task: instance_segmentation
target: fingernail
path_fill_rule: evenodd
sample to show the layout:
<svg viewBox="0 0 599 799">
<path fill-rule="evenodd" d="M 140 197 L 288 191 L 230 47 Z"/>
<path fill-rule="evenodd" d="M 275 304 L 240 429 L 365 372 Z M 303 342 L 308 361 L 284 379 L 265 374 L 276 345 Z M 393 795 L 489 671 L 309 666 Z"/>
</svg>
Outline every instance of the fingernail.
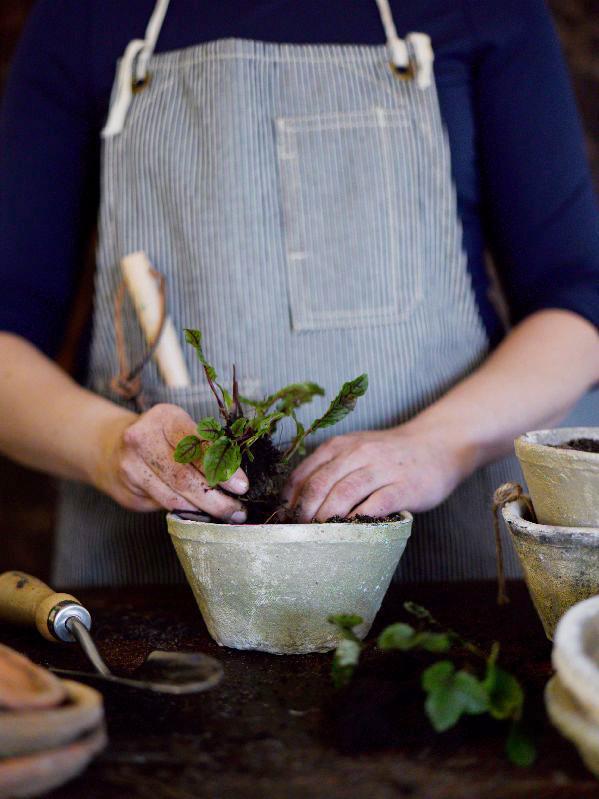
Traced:
<svg viewBox="0 0 599 799">
<path fill-rule="evenodd" d="M 236 476 L 238 477 L 231 478 L 231 488 L 235 491 L 241 493 L 245 493 L 248 489 L 249 485 L 248 481 L 246 477 Z"/>
<path fill-rule="evenodd" d="M 233 513 L 229 519 L 230 523 L 236 524 L 240 524 L 246 522 L 247 515 L 245 511 L 240 510 Z"/>
</svg>

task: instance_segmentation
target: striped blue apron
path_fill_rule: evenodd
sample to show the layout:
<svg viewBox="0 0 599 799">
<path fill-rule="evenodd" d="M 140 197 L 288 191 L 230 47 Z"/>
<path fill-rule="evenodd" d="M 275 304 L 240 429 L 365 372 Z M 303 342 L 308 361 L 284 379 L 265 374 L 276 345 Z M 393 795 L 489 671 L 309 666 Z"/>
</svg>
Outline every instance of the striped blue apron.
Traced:
<svg viewBox="0 0 599 799">
<path fill-rule="evenodd" d="M 370 391 L 334 433 L 397 426 L 434 401 L 484 360 L 489 346 L 469 278 L 451 173 L 449 144 L 440 114 L 427 38 L 418 34 L 398 39 L 386 0 L 377 0 L 388 46 L 292 45 L 229 38 L 160 54 L 152 53 L 169 2 L 159 0 L 144 40 L 133 40 L 119 64 L 103 144 L 94 323 L 89 384 L 93 390 L 119 403 L 109 384 L 118 370 L 114 336 L 113 299 L 121 278 L 119 262 L 126 254 L 142 249 L 167 280 L 169 312 L 178 331 L 187 326 L 202 328 L 208 352 L 220 375 L 236 362 L 242 394 L 259 397 L 288 382 L 309 379 L 324 385 L 330 398 L 344 380 L 366 371 L 370 377 Z M 86 485 L 65 484 L 60 505 L 54 578 L 59 585 L 158 583 L 182 580 L 162 513 L 134 514 Z M 512 461 L 479 470 L 438 509 L 420 515 L 399 572 L 403 579 L 480 578 L 494 574 L 494 549 L 489 510 L 493 489 L 502 481 L 519 476 Z M 192 352 L 186 352 L 193 385 L 176 389 L 164 386 L 153 363 L 144 372 L 144 394 L 150 401 L 180 404 L 196 419 L 214 414 L 213 398 Z M 127 320 L 127 342 L 132 363 L 143 355 L 144 343 L 132 311 Z M 324 399 L 309 409 L 312 417 L 327 407 Z M 132 78 L 146 84 L 140 92 L 131 93 Z M 326 431 L 312 439 L 312 448 L 324 439 Z M 507 572 L 516 569 L 510 554 Z"/>
</svg>

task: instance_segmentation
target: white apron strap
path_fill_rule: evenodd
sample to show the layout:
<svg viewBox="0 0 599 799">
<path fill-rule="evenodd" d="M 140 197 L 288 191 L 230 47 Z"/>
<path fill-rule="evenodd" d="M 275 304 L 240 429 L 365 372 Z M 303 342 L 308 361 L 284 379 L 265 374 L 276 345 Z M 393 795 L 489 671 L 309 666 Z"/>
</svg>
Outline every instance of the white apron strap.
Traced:
<svg viewBox="0 0 599 799">
<path fill-rule="evenodd" d="M 405 40 L 398 37 L 390 6 L 389 0 L 376 0 L 377 5 L 385 32 L 390 60 L 392 65 L 400 74 L 406 77 L 415 77 L 419 89 L 426 89 L 432 84 L 432 68 L 434 57 L 430 37 L 423 33 L 408 33 Z"/>
<path fill-rule="evenodd" d="M 122 130 L 133 95 L 135 85 L 143 85 L 147 78 L 147 64 L 154 51 L 169 4 L 169 0 L 157 0 L 152 14 L 146 27 L 144 39 L 134 39 L 128 44 L 120 61 L 117 78 L 116 95 L 110 109 L 107 121 L 101 133 L 104 138 L 119 134 Z"/>
<path fill-rule="evenodd" d="M 119 65 L 116 94 L 109 113 L 107 121 L 102 131 L 102 137 L 114 136 L 122 131 L 136 85 L 143 85 L 147 79 L 147 66 L 155 48 L 169 4 L 169 0 L 157 0 L 146 29 L 144 39 L 134 39 L 127 46 Z M 385 32 L 391 64 L 402 75 L 409 78 L 415 77 L 418 87 L 424 90 L 430 86 L 432 79 L 432 66 L 434 57 L 430 37 L 423 33 L 409 33 L 404 41 L 398 37 L 390 6 L 388 0 L 376 0 L 377 5 Z"/>
</svg>

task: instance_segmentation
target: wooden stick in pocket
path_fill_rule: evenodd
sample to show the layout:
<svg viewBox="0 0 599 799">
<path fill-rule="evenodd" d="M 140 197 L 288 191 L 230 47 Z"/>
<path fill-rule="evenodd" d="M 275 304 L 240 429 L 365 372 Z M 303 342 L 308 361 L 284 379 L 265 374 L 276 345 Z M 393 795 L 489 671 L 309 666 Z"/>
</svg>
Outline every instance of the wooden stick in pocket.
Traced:
<svg viewBox="0 0 599 799">
<path fill-rule="evenodd" d="M 147 343 L 151 345 L 159 328 L 161 308 L 160 294 L 153 267 L 143 250 L 126 255 L 120 262 L 126 285 Z M 190 378 L 179 341 L 170 317 L 167 317 L 164 322 L 162 333 L 153 356 L 163 380 L 168 387 L 185 387 L 190 385 Z"/>
</svg>

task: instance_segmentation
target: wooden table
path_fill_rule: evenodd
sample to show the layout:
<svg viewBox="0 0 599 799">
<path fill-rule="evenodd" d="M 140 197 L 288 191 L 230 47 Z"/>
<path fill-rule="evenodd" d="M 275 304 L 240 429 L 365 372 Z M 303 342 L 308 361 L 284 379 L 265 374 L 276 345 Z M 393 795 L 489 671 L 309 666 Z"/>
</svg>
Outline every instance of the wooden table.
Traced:
<svg viewBox="0 0 599 799">
<path fill-rule="evenodd" d="M 188 588 L 92 589 L 76 592 L 93 614 L 95 639 L 109 664 L 123 673 L 137 667 L 151 648 L 205 651 L 221 659 L 226 673 L 222 685 L 205 694 L 181 698 L 152 695 L 104 686 L 110 746 L 81 777 L 49 795 L 54 799 L 265 799 L 390 799 L 395 796 L 416 799 L 582 799 L 599 796 L 599 783 L 584 769 L 573 747 L 552 729 L 543 712 L 542 691 L 550 672 L 550 647 L 522 583 L 510 584 L 511 605 L 497 608 L 493 583 L 395 585 L 388 594 L 372 632 L 403 617 L 402 602 L 408 598 L 426 605 L 439 619 L 488 649 L 494 638 L 502 642 L 502 661 L 519 675 L 529 695 L 527 712 L 538 732 L 539 758 L 528 770 L 511 766 L 503 752 L 504 730 L 479 718 L 472 718 L 457 730 L 435 736 L 422 711 L 423 702 L 412 657 L 400 654 L 394 665 L 373 650 L 366 654 L 362 673 L 346 691 L 335 692 L 329 679 L 331 655 L 280 656 L 221 649 L 210 640 Z M 0 626 L 0 640 L 43 664 L 71 668 L 89 668 L 77 647 L 47 643 L 32 632 Z"/>
</svg>

